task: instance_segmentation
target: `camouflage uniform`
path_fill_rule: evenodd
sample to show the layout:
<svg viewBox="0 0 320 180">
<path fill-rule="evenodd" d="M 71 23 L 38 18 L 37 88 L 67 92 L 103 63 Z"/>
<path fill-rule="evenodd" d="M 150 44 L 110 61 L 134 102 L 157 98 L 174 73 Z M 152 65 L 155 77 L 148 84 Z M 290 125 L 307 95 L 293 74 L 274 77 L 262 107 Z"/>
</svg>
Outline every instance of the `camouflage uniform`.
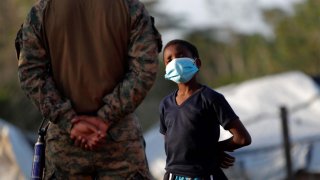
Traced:
<svg viewBox="0 0 320 180">
<path fill-rule="evenodd" d="M 158 64 L 158 54 L 161 49 L 161 36 L 154 27 L 153 20 L 148 14 L 143 5 L 137 0 L 123 0 L 127 7 L 131 20 L 132 30 L 128 50 L 128 71 L 111 92 L 104 95 L 100 100 L 104 102 L 100 108 L 96 110 L 95 114 L 111 124 L 107 137 L 106 143 L 101 149 L 94 151 L 87 151 L 75 146 L 69 137 L 71 128 L 71 119 L 79 113 L 75 108 L 76 104 L 74 100 L 62 93 L 62 89 L 57 87 L 57 82 L 53 76 L 54 72 L 51 67 L 52 63 L 52 58 L 48 49 L 48 45 L 43 26 L 43 18 L 44 12 L 51 0 L 39 0 L 32 8 L 18 34 L 16 41 L 16 45 L 19 62 L 18 65 L 18 73 L 21 86 L 23 90 L 40 111 L 43 116 L 52 122 L 49 127 L 46 138 L 46 162 L 45 179 L 124 179 L 151 179 L 146 160 L 144 149 L 144 142 L 140 125 L 137 118 L 133 113 L 136 108 L 142 101 L 153 84 L 156 76 Z M 144 22 L 140 26 L 137 22 Z"/>
</svg>

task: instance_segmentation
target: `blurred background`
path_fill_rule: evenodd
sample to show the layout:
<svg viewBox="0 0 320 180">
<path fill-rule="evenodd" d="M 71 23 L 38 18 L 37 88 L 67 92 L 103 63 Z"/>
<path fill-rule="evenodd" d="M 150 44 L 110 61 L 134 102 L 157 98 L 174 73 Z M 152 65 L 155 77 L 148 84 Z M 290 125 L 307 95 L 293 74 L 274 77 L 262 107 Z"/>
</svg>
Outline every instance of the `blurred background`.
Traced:
<svg viewBox="0 0 320 180">
<path fill-rule="evenodd" d="M 300 174 L 308 174 L 302 178 L 319 178 L 320 168 L 320 157 L 314 158 L 311 151 L 320 150 L 318 143 L 320 134 L 320 117 L 319 88 L 320 66 L 320 0 L 177 0 L 142 0 L 145 4 L 151 15 L 155 17 L 156 25 L 162 35 L 164 45 L 170 40 L 178 38 L 188 40 L 198 47 L 202 64 L 200 71 L 200 81 L 210 87 L 221 91 L 244 122 L 253 137 L 253 144 L 251 148 L 244 149 L 237 154 L 239 162 L 235 167 L 227 172 L 230 179 L 283 179 L 288 178 L 288 173 L 285 155 L 282 151 L 282 140 L 281 121 L 278 110 L 279 106 L 287 104 L 290 112 L 297 107 L 306 110 L 296 117 L 288 120 L 295 119 L 301 123 L 289 125 L 289 139 L 301 142 L 305 137 L 310 142 L 295 152 L 303 152 L 302 158 L 316 159 L 316 161 L 307 161 L 291 167 L 295 178 L 300 178 Z M 27 150 L 32 157 L 32 144 L 42 117 L 20 89 L 17 76 L 17 62 L 14 44 L 16 33 L 23 22 L 34 0 L 1 0 L 0 5 L 0 128 L 0 159 L 1 163 L 17 161 L 16 169 L 0 167 L 0 180 L 3 172 L 13 171 L 15 175 L 7 178 L 16 179 L 23 179 L 29 175 L 29 165 L 30 159 L 23 159 L 21 152 L 25 157 Z M 160 63 L 158 77 L 155 84 L 145 100 L 137 110 L 146 137 L 150 168 L 163 170 L 164 156 L 162 140 L 158 141 L 158 106 L 161 99 L 177 87 L 174 83 L 164 80 L 164 67 L 162 61 L 162 54 L 159 55 Z M 252 165 L 266 169 L 275 164 L 280 165 L 273 171 L 268 171 L 257 175 L 249 171 Z M 30 137 L 27 141 L 31 150 L 23 149 L 21 143 L 13 142 L 12 137 Z M 268 122 L 280 123 L 273 128 L 272 124 L 260 124 L 256 126 L 249 126 L 257 122 L 262 122 L 265 117 L 260 114 L 266 114 Z M 263 162 L 253 163 L 252 159 L 261 159 L 266 158 L 266 153 L 275 159 L 267 161 L 272 165 Z M 310 120 L 309 126 L 316 129 L 305 129 L 295 132 L 303 123 Z M 269 127 L 268 132 L 276 136 L 258 133 L 265 127 Z M 312 170 L 306 171 L 306 166 L 313 162 Z M 152 145 L 161 150 L 151 152 Z M 248 103 L 254 101 L 248 97 L 256 97 L 256 103 Z M 253 158 L 252 151 L 257 157 L 260 151 L 262 156 Z M 22 148 L 24 151 L 16 151 L 15 147 Z M 302 134 L 306 131 L 312 133 Z M 277 150 L 273 152 L 272 148 Z"/>
</svg>

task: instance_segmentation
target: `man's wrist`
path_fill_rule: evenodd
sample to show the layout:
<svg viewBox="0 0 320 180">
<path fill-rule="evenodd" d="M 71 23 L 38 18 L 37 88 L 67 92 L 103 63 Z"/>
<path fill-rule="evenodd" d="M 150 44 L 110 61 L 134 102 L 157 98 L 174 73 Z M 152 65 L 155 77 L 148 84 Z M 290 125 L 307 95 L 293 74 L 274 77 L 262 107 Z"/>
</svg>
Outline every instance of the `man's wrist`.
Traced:
<svg viewBox="0 0 320 180">
<path fill-rule="evenodd" d="M 73 123 L 71 121 L 76 115 L 76 113 L 72 110 L 67 112 L 66 113 L 59 117 L 58 124 L 57 122 L 58 127 L 65 131 L 69 134 L 71 133 L 71 130 L 73 126 Z"/>
<path fill-rule="evenodd" d="M 108 127 L 110 127 L 114 122 L 109 118 L 111 117 L 107 117 L 105 113 L 101 110 L 99 110 L 97 114 L 98 117 L 102 119 L 106 124 L 107 122 Z"/>
</svg>

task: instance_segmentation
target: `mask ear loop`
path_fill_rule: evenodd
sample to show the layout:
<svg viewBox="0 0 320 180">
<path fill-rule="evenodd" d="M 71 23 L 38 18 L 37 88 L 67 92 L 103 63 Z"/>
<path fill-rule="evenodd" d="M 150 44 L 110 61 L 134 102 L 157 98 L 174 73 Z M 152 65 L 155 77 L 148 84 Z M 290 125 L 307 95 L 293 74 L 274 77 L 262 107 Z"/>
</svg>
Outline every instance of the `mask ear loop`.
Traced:
<svg viewBox="0 0 320 180">
<path fill-rule="evenodd" d="M 195 57 L 193 57 L 194 63 L 196 66 L 196 63 L 199 58 Z"/>
<path fill-rule="evenodd" d="M 199 57 L 194 57 L 194 65 L 196 65 L 198 69 L 201 67 L 201 61 Z M 197 62 L 197 60 L 198 60 L 198 61 Z"/>
</svg>

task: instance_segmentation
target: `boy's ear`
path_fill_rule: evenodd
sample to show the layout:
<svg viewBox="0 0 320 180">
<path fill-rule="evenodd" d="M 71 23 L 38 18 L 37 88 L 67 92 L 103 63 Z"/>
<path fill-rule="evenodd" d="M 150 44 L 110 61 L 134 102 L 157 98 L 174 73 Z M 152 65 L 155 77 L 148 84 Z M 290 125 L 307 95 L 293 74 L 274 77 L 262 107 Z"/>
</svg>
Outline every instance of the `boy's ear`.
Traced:
<svg viewBox="0 0 320 180">
<path fill-rule="evenodd" d="M 197 67 L 200 68 L 201 66 L 201 62 L 200 58 L 197 58 L 195 59 Z"/>
</svg>

